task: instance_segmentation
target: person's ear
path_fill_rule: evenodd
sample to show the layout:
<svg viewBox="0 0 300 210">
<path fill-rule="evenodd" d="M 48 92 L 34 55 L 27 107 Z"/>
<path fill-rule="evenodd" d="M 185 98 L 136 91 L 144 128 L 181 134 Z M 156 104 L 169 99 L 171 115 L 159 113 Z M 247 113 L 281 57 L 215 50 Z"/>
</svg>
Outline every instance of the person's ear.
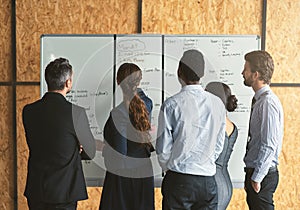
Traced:
<svg viewBox="0 0 300 210">
<path fill-rule="evenodd" d="M 179 79 L 180 77 L 182 79 L 183 74 L 182 76 L 182 70 L 181 66 L 179 66 L 177 71 L 177 75 Z"/>
<path fill-rule="evenodd" d="M 257 71 L 255 71 L 254 75 L 253 73 L 254 79 L 256 79 L 260 78 L 260 73 Z"/>
<path fill-rule="evenodd" d="M 186 80 L 183 74 L 182 75 L 182 70 L 180 66 L 179 66 L 177 71 L 177 75 L 179 83 L 183 86 L 187 85 L 186 84 Z"/>
<path fill-rule="evenodd" d="M 71 78 L 67 80 L 65 84 L 66 87 L 70 89 L 72 86 L 72 79 Z"/>
</svg>

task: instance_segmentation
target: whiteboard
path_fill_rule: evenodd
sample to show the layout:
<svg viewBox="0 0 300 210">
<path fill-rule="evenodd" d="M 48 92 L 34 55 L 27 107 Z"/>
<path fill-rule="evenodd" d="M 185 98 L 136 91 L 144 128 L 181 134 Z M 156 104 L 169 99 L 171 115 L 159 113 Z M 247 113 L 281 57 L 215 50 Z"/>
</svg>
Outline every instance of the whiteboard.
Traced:
<svg viewBox="0 0 300 210">
<path fill-rule="evenodd" d="M 177 79 L 177 72 L 178 62 L 182 55 L 183 51 L 190 49 L 197 49 L 204 54 L 205 62 L 205 74 L 201 81 L 203 87 L 211 81 L 221 81 L 229 85 L 238 99 L 238 107 L 236 111 L 229 114 L 230 119 L 236 124 L 239 130 L 239 135 L 229 163 L 229 170 L 234 187 L 243 187 L 244 177 L 243 166 L 244 168 L 243 157 L 245 153 L 250 105 L 250 101 L 254 93 L 251 88 L 244 86 L 241 73 L 243 69 L 245 52 L 260 49 L 260 38 L 254 35 L 152 35 L 147 34 L 125 35 L 45 35 L 41 36 L 41 96 L 48 90 L 44 78 L 44 69 L 49 62 L 59 57 L 64 57 L 68 59 L 73 67 L 74 73 L 73 89 L 66 99 L 78 105 L 85 107 L 89 120 L 92 133 L 97 141 L 103 141 L 103 128 L 111 109 L 122 101 L 121 91 L 115 80 L 116 71 L 123 62 L 133 62 L 141 68 L 143 76 L 141 87 L 153 102 L 153 110 L 151 120 L 153 130 L 151 133 L 153 142 L 155 146 L 157 120 L 160 107 L 164 100 L 180 90 L 180 85 Z M 94 159 L 90 161 L 83 161 L 84 172 L 88 186 L 102 186 L 105 174 L 105 169 L 102 151 L 97 151 Z M 154 151 L 151 156 L 155 177 L 155 185 L 160 186 L 162 179 L 162 173 Z"/>
<path fill-rule="evenodd" d="M 165 99 L 176 93 L 180 90 L 180 85 L 177 79 L 177 75 L 178 61 L 181 57 L 183 52 L 190 49 L 197 49 L 203 53 L 205 62 L 205 67 L 204 76 L 200 81 L 204 89 L 210 81 L 218 81 L 223 82 L 231 88 L 232 92 L 238 98 L 238 108 L 233 112 L 229 112 L 228 116 L 236 125 L 238 129 L 238 137 L 232 154 L 229 163 L 229 171 L 234 187 L 242 188 L 244 185 L 244 166 L 243 159 L 246 147 L 246 141 L 248 134 L 248 128 L 251 100 L 254 93 L 252 89 L 243 84 L 244 80 L 241 73 L 242 73 L 244 65 L 244 56 L 246 53 L 260 48 L 260 38 L 254 35 L 242 36 L 230 35 L 232 36 L 193 36 L 181 35 L 183 36 L 166 35 L 164 39 L 164 93 Z"/>
</svg>

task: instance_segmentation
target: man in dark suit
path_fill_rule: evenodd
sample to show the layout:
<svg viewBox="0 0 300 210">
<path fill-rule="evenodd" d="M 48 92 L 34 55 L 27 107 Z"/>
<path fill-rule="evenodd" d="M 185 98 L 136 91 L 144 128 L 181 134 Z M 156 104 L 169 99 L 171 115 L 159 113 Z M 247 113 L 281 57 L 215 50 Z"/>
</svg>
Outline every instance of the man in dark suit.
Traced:
<svg viewBox="0 0 300 210">
<path fill-rule="evenodd" d="M 29 149 L 28 170 L 26 188 L 24 194 L 27 198 L 28 205 L 30 210 L 75 210 L 77 207 L 77 201 L 86 199 L 88 198 L 81 160 L 94 158 L 95 154 L 95 141 L 89 127 L 88 119 L 84 108 L 74 105 L 66 100 L 65 96 L 71 90 L 73 73 L 72 67 L 67 59 L 63 58 L 58 58 L 48 64 L 45 70 L 45 77 L 49 91 L 39 100 L 31 104 L 26 105 L 23 110 L 23 123 L 26 135 L 26 139 Z"/>
</svg>

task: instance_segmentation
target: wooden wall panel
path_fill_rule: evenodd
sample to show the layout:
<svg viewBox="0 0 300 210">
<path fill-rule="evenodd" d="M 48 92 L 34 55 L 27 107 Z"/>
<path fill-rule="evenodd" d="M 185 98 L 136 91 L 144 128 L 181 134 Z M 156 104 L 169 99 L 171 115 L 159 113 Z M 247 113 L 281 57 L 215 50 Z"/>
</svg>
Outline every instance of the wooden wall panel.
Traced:
<svg viewBox="0 0 300 210">
<path fill-rule="evenodd" d="M 12 107 L 12 87 L 0 86 L 0 145 L 0 202 L 0 210 L 9 210 L 13 209 L 14 199 L 13 187 L 14 185 L 13 181 L 14 171 L 13 165 L 14 165 L 13 143 L 12 128 L 13 110 Z"/>
<path fill-rule="evenodd" d="M 234 189 L 233 192 L 232 198 L 227 209 L 228 210 L 244 210 L 248 209 L 248 207 L 246 201 L 246 194 L 244 190 L 245 189 Z"/>
<path fill-rule="evenodd" d="M 12 100 L 12 88 L 8 86 L 0 86 L 0 154 L 0 209 L 7 210 L 13 209 L 14 203 L 14 182 L 13 178 L 14 174 L 14 170 L 13 165 L 14 165 L 13 142 L 13 136 L 12 121 L 13 117 Z M 11 52 L 11 1 L 7 0 L 1 1 L 0 20 L 0 44 L 1 48 L 0 53 L 0 82 L 10 82 L 12 78 L 12 67 L 11 63 L 12 59 Z"/>
<path fill-rule="evenodd" d="M 7 0 L 3 0 L 1 1 L 0 20 L 0 37 L 1 35 L 0 42 L 1 49 L 0 52 L 0 82 L 4 81 L 5 82 L 10 81 L 12 76 L 11 71 L 12 67 L 11 62 L 12 62 L 11 45 L 11 1 Z"/>
<path fill-rule="evenodd" d="M 28 149 L 26 141 L 25 136 L 22 120 L 22 112 L 23 108 L 26 104 L 31 103 L 40 98 L 40 90 L 39 86 L 18 86 L 17 89 L 17 99 L 16 97 L 17 103 L 17 152 L 18 156 L 17 160 L 18 178 L 17 182 L 18 186 L 18 209 L 22 210 L 26 210 L 28 209 L 27 205 L 27 201 L 23 194 L 24 192 L 27 175 L 27 167 L 28 153 Z"/>
<path fill-rule="evenodd" d="M 18 81 L 39 81 L 40 62 L 39 39 L 42 34 L 80 34 L 137 33 L 137 0 L 102 0 L 101 3 L 93 0 L 79 1 L 72 0 L 64 1 L 49 0 L 41 1 L 35 0 L 29 1 L 17 0 L 17 75 Z M 261 34 L 261 22 L 262 0 L 243 0 L 239 1 L 221 0 L 200 1 L 196 0 L 172 0 L 168 1 L 156 0 L 145 0 L 143 4 L 143 33 L 188 34 Z M 268 51 L 273 55 L 276 65 L 273 82 L 298 82 L 300 72 L 297 68 L 299 64 L 299 28 L 297 24 L 299 20 L 298 12 L 300 7 L 298 0 L 268 1 L 268 15 L 266 45 Z M 280 159 L 280 167 L 281 175 L 279 187 L 275 195 L 275 202 L 277 209 L 300 209 L 300 193 L 299 184 L 296 179 L 300 161 L 299 152 L 299 108 L 299 88 L 284 88 L 272 88 L 279 96 L 283 103 L 285 114 L 285 132 L 283 150 Z M 39 98 L 39 86 L 19 86 L 17 91 L 18 147 L 18 189 L 19 197 L 18 204 L 20 209 L 27 210 L 26 201 L 22 194 L 24 190 L 27 166 L 27 157 L 28 153 L 21 118 L 21 111 L 24 105 Z M 97 210 L 100 201 L 101 187 L 88 188 L 90 199 L 79 203 L 78 210 Z M 234 189 L 232 200 L 228 210 L 247 209 L 244 189 Z M 11 68 L 9 58 L 11 57 L 0 53 L 0 67 L 7 65 L 7 69 Z M 156 209 L 161 209 L 161 198 L 160 189 L 155 189 Z M 9 17 L 5 16 L 1 9 L 0 16 L 9 25 Z M 0 39 L 1 44 L 9 42 L 10 36 Z M 9 5 L 8 1 L 4 1 L 4 5 Z M 4 93 L 1 88 L 0 97 Z M 5 24 L 4 30 L 9 30 Z M 4 125 L 1 120 L 0 127 Z M 9 76 L 4 76 L 5 81 Z M 4 178 L 0 178 L 1 184 Z"/>
<path fill-rule="evenodd" d="M 284 1 L 268 1 L 267 23 L 266 46 L 266 50 L 271 53 L 275 62 L 275 70 L 272 82 L 279 83 L 300 83 L 300 73 L 299 69 L 300 63 L 300 17 L 299 13 L 300 5 L 300 0 L 286 0 Z"/>
<path fill-rule="evenodd" d="M 18 81 L 39 81 L 40 77 L 40 36 L 43 34 L 106 34 L 121 33 L 128 34 L 137 32 L 137 10 L 138 8 L 136 0 L 128 0 L 124 1 L 114 0 L 104 0 L 100 1 L 88 0 L 70 0 L 66 1 L 48 0 L 43 1 L 37 0 L 28 1 L 24 0 L 17 0 L 17 56 L 17 77 Z"/>
<path fill-rule="evenodd" d="M 88 200 L 80 201 L 78 203 L 78 210 L 98 210 L 99 208 L 100 200 L 102 189 L 102 187 L 88 187 L 88 195 L 89 199 Z"/>
<path fill-rule="evenodd" d="M 143 1 L 143 15 L 142 13 L 143 21 L 143 33 L 183 34 L 250 34 L 261 35 L 261 28 L 260 21 L 261 23 L 262 0 L 251 0 L 253 1 L 245 0 L 238 1 L 224 0 L 211 0 L 207 1 L 193 0 L 174 0 L 168 1 L 160 0 L 148 1 Z"/>
<path fill-rule="evenodd" d="M 299 165 L 300 157 L 300 132 L 299 128 L 300 122 L 300 89 L 294 87 L 286 88 L 282 88 L 278 87 L 272 89 L 279 97 L 283 106 L 284 112 L 285 122 L 283 146 L 282 151 L 280 157 L 279 167 L 280 171 L 280 177 L 279 186 L 275 195 L 275 199 L 277 206 L 281 209 L 289 210 L 300 209 L 300 188 L 299 177 L 298 173 L 300 170 L 300 163 Z"/>
</svg>

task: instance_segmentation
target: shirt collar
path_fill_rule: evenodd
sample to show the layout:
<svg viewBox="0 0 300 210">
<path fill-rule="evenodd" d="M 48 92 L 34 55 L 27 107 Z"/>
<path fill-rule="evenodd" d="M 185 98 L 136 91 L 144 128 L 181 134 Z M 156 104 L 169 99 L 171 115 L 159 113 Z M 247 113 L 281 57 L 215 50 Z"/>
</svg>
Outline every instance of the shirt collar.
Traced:
<svg viewBox="0 0 300 210">
<path fill-rule="evenodd" d="M 182 87 L 181 91 L 198 90 L 204 91 L 201 85 L 200 84 L 196 84 L 194 85 L 186 85 Z"/>
<path fill-rule="evenodd" d="M 267 85 L 263 87 L 256 92 L 254 96 L 254 97 L 257 101 L 261 95 L 266 92 L 270 90 L 270 86 L 268 85 Z"/>
<path fill-rule="evenodd" d="M 44 100 L 48 99 L 46 100 L 53 99 L 57 99 L 62 101 L 66 101 L 65 95 L 64 97 L 62 94 L 55 92 L 46 92 L 43 97 Z"/>
</svg>

